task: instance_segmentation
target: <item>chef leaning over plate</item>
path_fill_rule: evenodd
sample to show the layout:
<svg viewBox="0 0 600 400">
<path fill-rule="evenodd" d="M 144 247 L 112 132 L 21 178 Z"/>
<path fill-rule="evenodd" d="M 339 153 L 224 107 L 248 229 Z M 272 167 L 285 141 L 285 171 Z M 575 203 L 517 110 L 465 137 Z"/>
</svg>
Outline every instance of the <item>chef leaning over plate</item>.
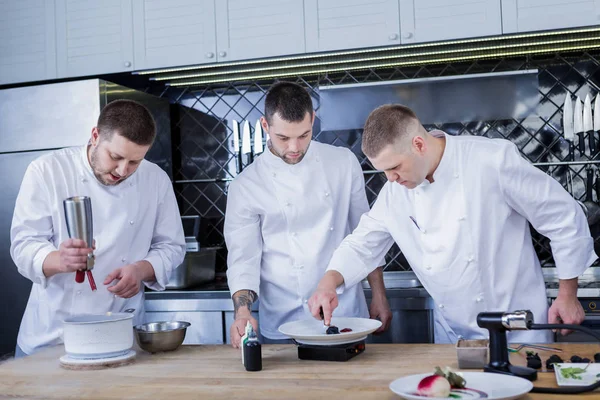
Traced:
<svg viewBox="0 0 600 400">
<path fill-rule="evenodd" d="M 179 213 L 171 183 L 166 173 L 156 165 L 143 159 L 157 134 L 155 124 L 150 112 L 141 104 L 125 100 L 116 100 L 105 106 L 91 132 L 91 140 L 84 146 L 59 150 L 34 160 L 27 169 L 17 198 L 11 229 L 11 255 L 20 273 L 34 283 L 18 334 L 16 357 L 31 354 L 44 347 L 61 343 L 63 319 L 76 314 L 97 314 L 123 311 L 129 308 L 136 309 L 135 322 L 141 323 L 144 297 L 143 284 L 155 290 L 164 290 L 173 267 L 181 263 L 185 254 L 185 241 Z M 73 196 L 86 196 L 91 197 L 96 260 L 93 272 L 97 282 L 97 291 L 92 292 L 89 284 L 75 283 L 75 271 L 86 268 L 87 254 L 91 251 L 82 240 L 69 239 L 63 208 L 63 200 Z"/>
<path fill-rule="evenodd" d="M 322 276 L 335 249 L 357 224 L 362 214 L 368 211 L 363 173 L 356 156 L 347 149 L 311 141 L 314 113 L 311 98 L 305 89 L 293 83 L 282 82 L 273 86 L 265 98 L 265 117 L 261 119 L 263 129 L 269 133 L 268 150 L 263 153 L 232 182 L 229 188 L 224 228 L 224 234 L 228 250 L 228 264 L 227 277 L 235 308 L 235 320 L 230 332 L 232 346 L 238 347 L 248 320 L 258 329 L 257 322 L 250 314 L 251 304 L 260 297 L 261 333 L 268 343 L 289 339 L 277 330 L 285 322 L 310 318 L 307 301 Z M 361 285 L 356 285 L 340 296 L 336 316 L 379 318 L 382 322 L 381 330 L 386 329 L 392 319 L 385 293 L 381 268 L 376 268 L 384 258 L 382 253 L 367 277 L 372 288 L 373 298 L 369 311 Z"/>
<path fill-rule="evenodd" d="M 326 323 L 335 307 L 337 295 L 343 295 L 374 269 L 395 240 L 436 305 L 435 342 L 456 342 L 458 338 L 483 338 L 488 333 L 477 326 L 476 317 L 481 311 L 507 311 L 530 309 L 538 323 L 563 321 L 578 324 L 584 320 L 584 312 L 576 297 L 578 276 L 597 259 L 585 216 L 581 208 L 559 183 L 524 160 L 515 145 L 506 140 L 469 136 L 451 136 L 441 131 L 427 132 L 411 110 L 400 105 L 384 105 L 373 111 L 365 124 L 362 143 L 362 150 L 376 168 L 384 171 L 388 179 L 370 212 L 362 217 L 358 226 L 337 249 L 328 265 L 327 272 L 309 301 L 311 313 L 319 319 L 319 308 L 323 306 Z M 541 268 L 532 243 L 529 222 L 539 232 L 549 238 L 560 281 L 559 294 L 549 311 Z M 508 333 L 511 342 L 548 342 L 552 340 L 552 331 L 517 331 Z"/>
</svg>

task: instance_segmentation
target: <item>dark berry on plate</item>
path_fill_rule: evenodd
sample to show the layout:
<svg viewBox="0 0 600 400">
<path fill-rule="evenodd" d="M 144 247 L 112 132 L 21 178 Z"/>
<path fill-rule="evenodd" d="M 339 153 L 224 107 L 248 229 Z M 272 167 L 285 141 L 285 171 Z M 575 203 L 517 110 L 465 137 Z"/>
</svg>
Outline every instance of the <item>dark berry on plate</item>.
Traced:
<svg viewBox="0 0 600 400">
<path fill-rule="evenodd" d="M 338 334 L 340 333 L 338 327 L 334 326 L 327 327 L 326 334 Z"/>
</svg>

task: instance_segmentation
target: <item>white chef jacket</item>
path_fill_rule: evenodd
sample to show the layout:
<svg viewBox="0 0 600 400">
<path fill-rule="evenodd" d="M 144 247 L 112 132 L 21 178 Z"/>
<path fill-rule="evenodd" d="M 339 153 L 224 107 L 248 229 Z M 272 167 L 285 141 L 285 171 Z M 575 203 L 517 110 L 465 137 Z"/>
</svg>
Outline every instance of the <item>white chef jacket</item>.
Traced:
<svg viewBox="0 0 600 400">
<path fill-rule="evenodd" d="M 116 186 L 106 186 L 100 183 L 94 175 L 87 157 L 87 146 L 62 149 L 34 160 L 27 169 L 17 198 L 11 229 L 11 255 L 20 273 L 34 282 L 18 335 L 17 344 L 25 353 L 30 354 L 42 347 L 62 343 L 62 320 L 76 314 L 96 314 L 122 311 L 128 308 L 136 309 L 134 323 L 142 323 L 144 294 L 143 289 L 134 297 L 127 299 L 117 297 L 108 291 L 103 282 L 107 275 L 118 268 L 143 259 L 153 265 L 157 281 L 145 285 L 155 290 L 164 290 L 173 268 L 182 262 L 185 254 L 185 241 L 180 216 L 171 183 L 166 173 L 153 163 L 144 160 L 128 179 Z M 60 273 L 48 278 L 43 275 L 42 263 L 50 252 L 57 250 L 60 244 L 69 238 L 64 215 L 63 200 L 72 196 L 89 196 L 92 202 L 93 232 L 96 242 L 94 276 L 98 290 L 92 293 L 87 278 L 83 284 L 75 283 L 75 273 Z"/>
<path fill-rule="evenodd" d="M 365 192 L 363 172 L 355 155 L 347 149 L 312 141 L 302 161 L 295 165 L 289 165 L 267 150 L 237 177 L 229 187 L 224 233 L 228 251 L 228 284 L 232 294 L 240 290 L 252 290 L 259 295 L 260 328 L 262 335 L 272 339 L 287 338 L 278 331 L 280 325 L 290 321 L 311 318 L 307 301 L 325 272 L 328 262 L 336 248 L 358 223 L 360 216 L 369 210 Z M 333 316 L 369 317 L 369 313 L 361 285 L 356 285 L 339 297 L 339 306 Z"/>
<path fill-rule="evenodd" d="M 523 159 L 515 145 L 506 140 L 467 136 L 450 136 L 435 130 L 433 135 L 446 137 L 446 147 L 440 163 L 433 176 L 434 182 L 425 181 L 412 191 L 394 182 L 386 182 L 370 212 L 363 216 L 356 230 L 345 239 L 333 256 L 327 270 L 337 270 L 343 275 L 345 283 L 339 291 L 355 286 L 376 267 L 376 262 L 396 241 L 416 274 L 437 305 L 436 342 L 454 342 L 459 338 L 485 338 L 489 332 L 478 327 L 476 321 L 477 314 L 484 311 L 510 311 L 530 309 L 537 323 L 546 323 L 548 306 L 542 271 L 532 243 L 528 220 L 538 232 L 549 237 L 560 280 L 577 277 L 597 259 L 586 218 L 581 208 L 558 182 Z M 551 331 L 515 331 L 509 333 L 509 340 L 516 342 L 551 342 Z M 439 327 L 447 331 L 442 336 Z"/>
</svg>

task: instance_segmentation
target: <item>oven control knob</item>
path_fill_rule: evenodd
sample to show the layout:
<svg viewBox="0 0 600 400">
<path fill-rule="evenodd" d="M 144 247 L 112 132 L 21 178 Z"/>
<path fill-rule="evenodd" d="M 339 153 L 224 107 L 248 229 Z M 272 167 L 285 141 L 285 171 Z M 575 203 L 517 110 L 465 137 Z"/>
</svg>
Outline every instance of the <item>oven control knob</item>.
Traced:
<svg viewBox="0 0 600 400">
<path fill-rule="evenodd" d="M 588 306 L 591 310 L 595 310 L 596 309 L 596 305 L 595 302 L 589 302 Z"/>
</svg>

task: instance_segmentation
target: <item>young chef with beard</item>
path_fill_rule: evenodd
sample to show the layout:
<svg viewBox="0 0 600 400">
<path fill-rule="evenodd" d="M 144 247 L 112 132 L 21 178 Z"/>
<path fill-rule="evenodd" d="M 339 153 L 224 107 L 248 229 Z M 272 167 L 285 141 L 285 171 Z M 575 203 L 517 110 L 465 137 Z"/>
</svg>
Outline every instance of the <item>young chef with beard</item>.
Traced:
<svg viewBox="0 0 600 400">
<path fill-rule="evenodd" d="M 258 330 L 258 323 L 251 315 L 251 304 L 260 297 L 261 333 L 268 343 L 276 343 L 286 339 L 277 329 L 284 323 L 309 317 L 307 300 L 322 276 L 334 250 L 357 225 L 361 215 L 369 210 L 365 190 L 364 177 L 356 156 L 347 149 L 312 141 L 312 129 L 315 116 L 311 99 L 306 90 L 296 84 L 283 82 L 273 86 L 265 98 L 265 117 L 261 119 L 262 127 L 269 135 L 268 149 L 238 176 L 229 187 L 224 233 L 228 251 L 228 282 L 235 308 L 235 320 L 230 332 L 231 344 L 238 348 L 248 320 Z M 337 316 L 371 317 L 382 320 L 381 331 L 387 329 L 392 317 L 386 297 L 381 268 L 374 268 L 367 277 L 374 295 L 369 311 L 361 285 L 356 285 L 340 296 Z"/>
<path fill-rule="evenodd" d="M 25 173 L 17 199 L 11 229 L 11 255 L 20 273 L 34 283 L 18 335 L 16 357 L 31 354 L 44 347 L 62 343 L 62 320 L 76 314 L 99 314 L 122 311 L 129 308 L 135 309 L 134 323 L 142 323 L 144 294 L 143 284 L 155 290 L 163 290 L 169 279 L 172 269 L 183 261 L 185 253 L 185 242 L 179 212 L 170 180 L 166 173 L 156 165 L 143 159 L 157 134 L 155 124 L 150 112 L 142 105 L 133 101 L 119 100 L 110 103 L 102 110 L 96 127 L 92 129 L 90 142 L 84 146 L 59 150 L 34 160 Z M 91 251 L 82 240 L 69 239 L 63 208 L 63 200 L 73 196 L 90 196 L 92 204 L 95 264 L 92 272 L 98 282 L 97 291 L 93 293 L 89 284 L 75 283 L 75 271 L 86 268 L 87 254 Z"/>
<path fill-rule="evenodd" d="M 311 312 L 318 319 L 321 306 L 327 324 L 339 293 L 344 295 L 377 266 L 377 262 L 395 241 L 437 306 L 435 335 L 437 342 L 456 342 L 458 338 L 482 338 L 488 333 L 477 326 L 476 317 L 482 311 L 512 311 L 526 309 L 532 310 L 536 322 L 579 324 L 584 320 L 584 312 L 576 296 L 578 276 L 597 259 L 586 218 L 581 208 L 558 182 L 523 159 L 516 146 L 509 141 L 470 136 L 450 136 L 441 131 L 427 132 L 411 110 L 400 105 L 384 105 L 373 111 L 365 124 L 362 145 L 363 151 L 376 168 L 385 172 L 388 179 L 371 211 L 363 216 L 356 230 L 344 240 L 332 257 L 324 277 L 309 301 Z M 541 267 L 533 246 L 529 223 L 539 232 L 549 238 L 560 281 L 559 294 L 549 310 Z M 517 331 L 509 333 L 509 340 L 516 342 L 548 342 L 552 340 L 551 331 Z"/>
</svg>

